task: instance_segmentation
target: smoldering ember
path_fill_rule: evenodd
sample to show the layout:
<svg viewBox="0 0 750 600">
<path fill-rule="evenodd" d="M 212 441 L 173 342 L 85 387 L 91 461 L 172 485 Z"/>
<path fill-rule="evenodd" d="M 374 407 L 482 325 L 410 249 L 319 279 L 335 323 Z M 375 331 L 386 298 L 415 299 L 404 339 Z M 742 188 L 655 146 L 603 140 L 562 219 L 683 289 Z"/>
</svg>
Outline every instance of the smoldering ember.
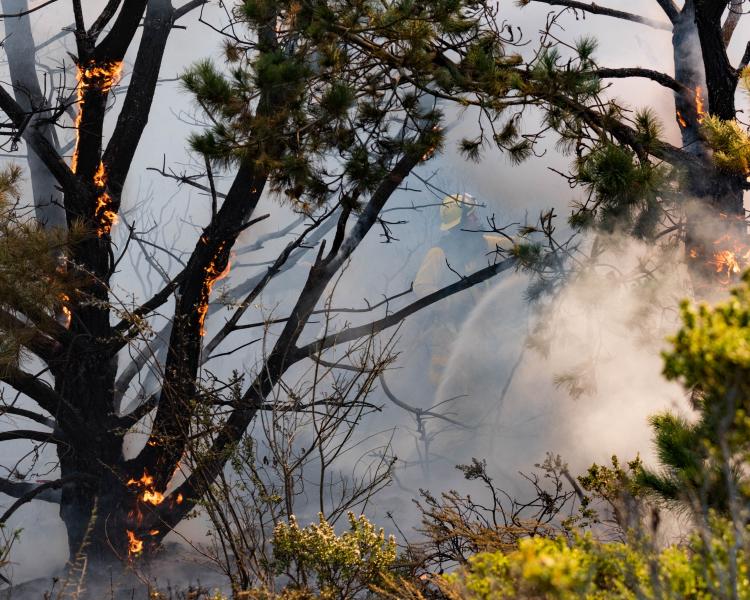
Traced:
<svg viewBox="0 0 750 600">
<path fill-rule="evenodd" d="M 750 599 L 750 274 L 747 193 L 750 183 L 750 0 L 46 0 L 1 0 L 0 157 L 0 599 L 304 600 L 405 599 Z"/>
</svg>

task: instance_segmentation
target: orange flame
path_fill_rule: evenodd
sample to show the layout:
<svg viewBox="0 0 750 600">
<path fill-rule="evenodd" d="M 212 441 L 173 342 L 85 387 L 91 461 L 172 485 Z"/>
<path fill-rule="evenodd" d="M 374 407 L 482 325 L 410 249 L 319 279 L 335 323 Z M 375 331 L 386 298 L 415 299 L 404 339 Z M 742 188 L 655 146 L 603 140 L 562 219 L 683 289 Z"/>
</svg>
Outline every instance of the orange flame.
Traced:
<svg viewBox="0 0 750 600">
<path fill-rule="evenodd" d="M 63 327 L 69 330 L 71 323 L 72 317 L 72 313 L 68 305 L 70 298 L 66 293 L 60 294 L 61 310 L 62 315 L 59 318 Z"/>
<path fill-rule="evenodd" d="M 712 267 L 718 278 L 718 282 L 722 285 L 728 285 L 735 281 L 742 271 L 750 267 L 750 246 L 744 241 L 736 239 L 732 234 L 726 233 L 713 242 L 714 248 L 708 257 L 696 247 L 689 249 L 689 258 L 705 260 L 707 265 Z M 729 216 L 721 213 L 722 220 L 729 220 Z M 743 216 L 736 216 L 737 221 L 744 221 Z"/>
<path fill-rule="evenodd" d="M 145 490 L 141 499 L 145 502 L 154 505 L 158 505 L 162 503 L 164 499 L 164 495 L 159 492 L 151 490 Z"/>
<path fill-rule="evenodd" d="M 199 304 L 197 309 L 199 320 L 201 337 L 205 335 L 205 320 L 207 315 L 210 295 L 215 283 L 226 277 L 229 273 L 231 269 L 231 260 L 227 260 L 227 265 L 220 273 L 216 264 L 219 256 L 223 253 L 226 243 L 222 242 L 217 249 L 216 256 L 204 270 L 204 281 Z"/>
<path fill-rule="evenodd" d="M 106 191 L 107 179 L 107 174 L 103 162 L 100 162 L 98 169 L 94 177 L 94 184 L 98 192 L 97 199 L 97 203 L 94 215 L 98 223 L 97 234 L 100 237 L 111 232 L 112 227 L 117 221 L 117 214 L 110 209 L 112 198 Z"/>
<path fill-rule="evenodd" d="M 699 124 L 702 124 L 707 114 L 705 110 L 705 105 L 703 99 L 703 91 L 701 86 L 697 86 L 695 92 L 695 104 L 696 110 L 698 117 L 697 119 Z"/>
<path fill-rule="evenodd" d="M 131 479 L 127 482 L 128 486 L 136 485 L 140 485 L 147 486 L 153 485 L 153 477 L 144 472 L 144 474 L 139 480 Z"/>
<path fill-rule="evenodd" d="M 75 173 L 77 169 L 78 156 L 79 150 L 78 146 L 80 138 L 79 133 L 79 128 L 82 116 L 86 90 L 93 88 L 97 88 L 103 93 L 107 93 L 119 82 L 121 75 L 123 66 L 123 62 L 114 62 L 98 64 L 92 62 L 83 66 L 78 65 L 76 77 L 77 81 L 77 96 L 79 108 L 74 124 L 76 132 L 76 143 L 71 163 L 71 170 Z"/>
<path fill-rule="evenodd" d="M 127 537 L 128 535 L 129 546 L 128 550 L 131 555 L 139 553 L 143 551 L 144 544 L 142 540 L 138 539 L 132 531 L 126 529 Z"/>
<path fill-rule="evenodd" d="M 79 130 L 82 117 L 86 91 L 91 88 L 95 88 L 102 93 L 108 93 L 121 77 L 122 67 L 122 62 L 117 62 L 97 64 L 92 62 L 82 67 L 78 66 L 77 75 L 77 94 L 79 109 L 74 124 L 76 132 L 76 142 L 74 151 L 71 161 L 71 171 L 77 173 L 80 137 Z M 117 218 L 116 213 L 110 209 L 112 200 L 106 190 L 107 176 L 103 162 L 101 161 L 93 180 L 97 193 L 97 204 L 94 212 L 94 216 L 98 224 L 97 233 L 99 237 L 109 233 Z"/>
<path fill-rule="evenodd" d="M 165 497 L 164 497 L 163 493 L 157 491 L 153 488 L 154 484 L 154 478 L 144 471 L 143 475 L 139 480 L 131 479 L 127 482 L 127 486 L 131 487 L 135 487 L 142 491 L 139 495 L 139 499 L 143 502 L 157 506 L 163 502 Z"/>
<path fill-rule="evenodd" d="M 427 161 L 433 157 L 435 153 L 437 148 L 435 146 L 431 146 L 422 156 L 420 161 L 425 162 Z"/>
<path fill-rule="evenodd" d="M 720 282 L 725 285 L 729 283 L 734 275 L 740 274 L 741 270 L 740 264 L 735 252 L 729 250 L 725 250 L 715 254 L 712 261 L 715 266 L 717 274 L 724 274 Z"/>
<path fill-rule="evenodd" d="M 183 495 L 180 493 L 178 493 L 176 500 L 176 502 L 178 505 L 182 503 L 183 501 Z"/>
<path fill-rule="evenodd" d="M 676 114 L 678 122 L 681 128 L 687 128 L 687 122 L 679 110 Z"/>
</svg>

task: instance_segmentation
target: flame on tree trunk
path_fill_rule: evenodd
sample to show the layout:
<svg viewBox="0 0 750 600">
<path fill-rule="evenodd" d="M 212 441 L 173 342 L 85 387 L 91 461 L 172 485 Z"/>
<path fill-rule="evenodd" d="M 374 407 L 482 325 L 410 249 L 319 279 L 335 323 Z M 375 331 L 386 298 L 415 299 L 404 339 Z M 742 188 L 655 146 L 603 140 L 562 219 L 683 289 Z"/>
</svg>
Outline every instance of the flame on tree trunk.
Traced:
<svg viewBox="0 0 750 600">
<path fill-rule="evenodd" d="M 685 213 L 686 223 L 685 250 L 688 267 L 696 295 L 700 297 L 711 295 L 719 287 L 728 285 L 736 281 L 740 271 L 750 265 L 743 202 L 744 177 L 726 174 L 708 181 L 701 175 L 689 172 L 685 176 L 688 194 L 693 198 L 686 204 Z M 705 68 L 705 55 L 701 54 L 702 42 L 709 27 L 704 21 L 698 22 L 694 2 L 688 1 L 675 20 L 673 30 L 673 45 L 675 69 L 675 80 L 684 86 L 685 92 L 675 94 L 676 119 L 679 126 L 684 150 L 707 162 L 711 162 L 711 152 L 702 132 L 702 126 L 712 107 L 707 105 L 707 100 L 716 84 L 713 71 Z"/>
</svg>

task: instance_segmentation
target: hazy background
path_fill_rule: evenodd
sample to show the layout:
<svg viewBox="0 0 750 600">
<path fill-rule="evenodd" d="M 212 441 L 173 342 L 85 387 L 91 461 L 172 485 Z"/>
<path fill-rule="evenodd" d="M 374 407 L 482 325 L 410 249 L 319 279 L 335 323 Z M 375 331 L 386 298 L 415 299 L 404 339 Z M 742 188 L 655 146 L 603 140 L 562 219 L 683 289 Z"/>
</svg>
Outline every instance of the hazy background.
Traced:
<svg viewBox="0 0 750 600">
<path fill-rule="evenodd" d="M 410 501 L 422 486 L 437 492 L 453 486 L 467 487 L 453 467 L 477 457 L 488 459 L 489 471 L 511 490 L 518 484 L 517 470 L 528 470 L 549 451 L 561 454 L 576 473 L 594 461 L 605 462 L 614 452 L 628 459 L 638 452 L 649 458 L 650 447 L 646 416 L 663 408 L 683 404 L 680 388 L 662 381 L 659 353 L 665 336 L 674 329 L 676 301 L 687 293 L 683 272 L 666 268 L 654 286 L 626 285 L 602 272 L 568 288 L 551 310 L 532 311 L 524 299 L 526 275 L 503 274 L 478 296 L 464 295 L 465 319 L 452 350 L 451 361 L 440 386 L 432 386 L 424 369 L 427 348 L 414 342 L 418 320 L 401 328 L 397 368 L 386 376 L 394 394 L 423 409 L 456 395 L 462 397 L 450 405 L 450 413 L 473 427 L 469 430 L 448 430 L 436 436 L 432 448 L 435 458 L 428 471 L 418 466 L 399 468 L 395 482 L 367 512 L 384 526 L 386 512 L 396 510 L 407 527 L 415 523 Z M 208 56 L 220 60 L 220 38 L 197 20 L 197 13 L 179 22 L 188 28 L 172 32 L 148 126 L 125 189 L 122 208 L 128 220 L 147 230 L 157 215 L 165 215 L 154 235 L 178 252 L 192 249 L 211 204 L 206 195 L 146 170 L 164 164 L 178 171 L 202 164 L 186 150 L 186 138 L 195 127 L 190 99 L 174 79 L 194 61 Z M 457 139 L 473 131 L 475 115 L 449 110 L 449 120 L 454 124 L 445 153 L 423 166 L 418 173 L 446 192 L 469 192 L 482 203 L 481 216 L 495 215 L 497 223 L 535 221 L 540 211 L 555 207 L 562 224 L 577 193 L 550 169 L 566 170 L 570 160 L 555 151 L 553 136 L 539 146 L 541 156 L 512 167 L 503 156 L 488 149 L 479 164 L 463 161 L 454 150 Z M 426 252 L 439 238 L 437 206 L 414 212 L 394 213 L 410 222 L 393 227 L 398 241 L 384 246 L 376 227 L 360 248 L 336 291 L 334 306 L 361 306 L 408 288 Z M 596 56 L 602 67 L 639 66 L 672 72 L 670 34 L 634 24 L 591 15 L 577 19 L 571 14 L 562 19 L 558 36 L 570 42 L 584 34 L 594 35 L 602 42 Z M 24 528 L 14 555 L 16 581 L 47 575 L 64 564 L 67 551 L 65 533 L 54 505 L 33 502 L 17 512 L 8 528 Z M 372 446 L 392 438 L 395 454 L 408 464 L 416 460 L 413 417 L 391 405 L 377 389 L 372 398 L 385 409 L 364 423 L 362 435 L 373 435 Z M 611 91 L 633 107 L 652 106 L 663 119 L 669 140 L 678 143 L 671 94 L 650 81 L 615 81 Z M 500 18 L 521 29 L 530 43 L 521 53 L 531 51 L 551 7 L 534 5 L 521 10 L 511 1 L 501 2 Z M 304 263 L 269 287 L 251 320 L 284 314 L 289 302 L 288 292 L 304 277 Z M 160 280 L 143 278 L 144 263 L 124 261 L 113 285 L 124 296 L 147 297 Z M 32 15 L 37 44 L 73 21 L 70 7 L 62 1 Z M 289 210 L 267 197 L 258 212 L 270 212 L 273 217 L 243 234 L 237 246 L 251 243 L 260 234 L 277 230 L 293 218 Z M 392 207 L 436 202 L 441 199 L 412 177 L 407 188 L 392 199 Z M 653 249 L 622 241 L 610 260 L 624 272 L 634 268 L 637 258 Z M 609 1 L 605 4 L 655 18 L 664 18 L 652 0 Z M 252 369 L 257 357 L 255 351 L 208 366 L 218 374 L 228 375 L 232 369 Z M 64 52 L 73 48 L 71 35 L 45 49 L 39 60 L 52 66 L 71 59 Z M 588 385 L 577 399 L 555 383 L 564 374 L 576 374 Z M 238 284 L 259 270 L 252 266 L 236 266 L 215 291 Z M 280 240 L 237 263 L 268 261 L 288 240 Z M 548 353 L 525 347 L 529 330 L 544 329 Z M 748 22 L 739 24 L 731 51 L 735 60 L 750 32 Z M 186 523 L 181 531 L 196 540 L 205 533 L 206 524 L 199 520 Z M 26 450 L 22 446 L 2 445 L 3 464 L 9 464 Z M 84 6 L 89 23 L 105 1 L 88 0 Z M 204 20 L 219 23 L 224 13 L 213 5 L 204 11 Z M 222 311 L 208 324 L 209 335 L 222 324 Z M 122 85 L 128 84 L 128 66 L 136 44 L 126 60 Z M 525 125 L 533 130 L 537 116 L 529 112 Z M 231 339 L 220 348 L 225 350 L 241 343 Z M 319 330 L 312 324 L 306 335 L 313 337 Z M 218 178 L 220 188 L 230 180 Z"/>
</svg>

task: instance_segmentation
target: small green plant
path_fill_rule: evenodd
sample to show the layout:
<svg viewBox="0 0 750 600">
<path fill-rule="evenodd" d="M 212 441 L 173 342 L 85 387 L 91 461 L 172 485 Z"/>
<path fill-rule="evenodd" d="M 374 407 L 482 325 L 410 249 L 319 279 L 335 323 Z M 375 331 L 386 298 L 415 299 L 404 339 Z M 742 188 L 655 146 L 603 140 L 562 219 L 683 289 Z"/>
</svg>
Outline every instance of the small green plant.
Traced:
<svg viewBox="0 0 750 600">
<path fill-rule="evenodd" d="M 337 536 L 335 528 L 320 514 L 320 523 L 301 528 L 293 515 L 287 523 L 280 523 L 276 526 L 272 540 L 274 563 L 277 574 L 289 576 L 293 582 L 292 588 L 317 588 L 320 600 L 328 600 L 352 598 L 372 586 L 382 583 L 384 575 L 393 567 L 397 556 L 396 542 L 392 536 L 387 538 L 383 529 L 378 529 L 364 516 L 357 517 L 352 513 L 348 513 L 349 530 Z"/>
</svg>

